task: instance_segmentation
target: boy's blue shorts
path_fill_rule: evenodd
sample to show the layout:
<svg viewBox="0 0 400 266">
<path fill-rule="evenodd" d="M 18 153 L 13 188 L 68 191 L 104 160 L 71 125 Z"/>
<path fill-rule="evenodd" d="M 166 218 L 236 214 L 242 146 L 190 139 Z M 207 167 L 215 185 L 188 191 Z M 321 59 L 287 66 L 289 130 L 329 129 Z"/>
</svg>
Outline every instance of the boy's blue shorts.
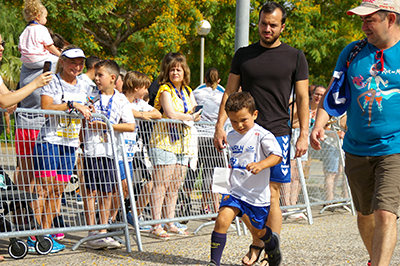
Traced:
<svg viewBox="0 0 400 266">
<path fill-rule="evenodd" d="M 103 193 L 108 193 L 112 192 L 115 187 L 117 183 L 117 173 L 116 169 L 114 165 L 114 160 L 110 158 L 106 157 L 96 157 L 98 158 L 90 157 L 85 157 L 83 165 L 85 170 L 83 171 L 86 189 L 92 191 L 97 190 Z"/>
<path fill-rule="evenodd" d="M 126 179 L 127 177 L 124 164 L 123 161 L 119 161 L 119 169 L 120 171 L 121 181 Z M 131 179 L 133 180 L 133 168 L 132 161 L 129 161 L 129 166 Z"/>
<path fill-rule="evenodd" d="M 254 206 L 248 203 L 238 199 L 230 195 L 225 194 L 222 198 L 220 206 L 220 208 L 225 206 L 226 207 L 233 207 L 237 208 L 241 211 L 240 212 L 237 216 L 241 217 L 245 214 L 249 217 L 251 224 L 256 228 L 261 230 L 262 229 L 266 227 L 266 221 L 267 223 L 270 207 L 271 206 L 264 207 L 260 207 Z"/>
</svg>

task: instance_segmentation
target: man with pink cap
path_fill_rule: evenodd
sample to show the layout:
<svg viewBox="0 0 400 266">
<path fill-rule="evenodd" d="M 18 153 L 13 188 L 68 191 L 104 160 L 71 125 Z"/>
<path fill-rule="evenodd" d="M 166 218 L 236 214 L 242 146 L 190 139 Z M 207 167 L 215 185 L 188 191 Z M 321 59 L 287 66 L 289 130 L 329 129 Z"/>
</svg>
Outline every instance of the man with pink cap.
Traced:
<svg viewBox="0 0 400 266">
<path fill-rule="evenodd" d="M 399 216 L 400 190 L 400 111 L 400 63 L 398 59 L 400 55 L 400 0 L 363 0 L 361 5 L 348 11 L 347 15 L 358 15 L 363 22 L 362 29 L 366 35 L 367 44 L 363 46 L 348 67 L 346 78 L 350 88 L 351 99 L 347 111 L 347 124 L 348 128 L 343 143 L 343 148 L 346 153 L 345 171 L 349 181 L 353 199 L 358 215 L 357 219 L 359 231 L 370 257 L 369 265 L 389 265 L 397 239 L 397 228 L 396 221 Z M 310 144 L 317 150 L 321 148 L 321 142 L 324 138 L 324 126 L 330 117 L 321 101 L 318 111 L 314 129 L 310 136 Z M 344 48 L 339 57 L 335 68 L 335 72 L 339 71 L 346 63 L 347 59 L 358 41 L 356 41 Z M 334 79 L 332 78 L 329 89 Z"/>
</svg>

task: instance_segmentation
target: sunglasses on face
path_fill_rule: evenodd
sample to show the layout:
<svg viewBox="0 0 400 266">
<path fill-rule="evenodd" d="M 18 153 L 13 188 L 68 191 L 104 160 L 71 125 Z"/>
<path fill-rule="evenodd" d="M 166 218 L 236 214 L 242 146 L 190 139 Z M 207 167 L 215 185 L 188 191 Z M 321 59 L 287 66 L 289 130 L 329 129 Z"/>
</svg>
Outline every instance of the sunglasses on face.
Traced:
<svg viewBox="0 0 400 266">
<path fill-rule="evenodd" d="M 376 64 L 376 70 L 379 71 L 383 71 L 384 69 L 384 63 L 383 54 L 383 50 L 379 50 L 381 51 L 377 51 L 375 57 L 378 61 Z"/>
<path fill-rule="evenodd" d="M 3 46 L 4 49 L 5 47 L 6 42 L 5 41 L 1 41 L 3 42 L 0 42 L 0 45 Z"/>
</svg>

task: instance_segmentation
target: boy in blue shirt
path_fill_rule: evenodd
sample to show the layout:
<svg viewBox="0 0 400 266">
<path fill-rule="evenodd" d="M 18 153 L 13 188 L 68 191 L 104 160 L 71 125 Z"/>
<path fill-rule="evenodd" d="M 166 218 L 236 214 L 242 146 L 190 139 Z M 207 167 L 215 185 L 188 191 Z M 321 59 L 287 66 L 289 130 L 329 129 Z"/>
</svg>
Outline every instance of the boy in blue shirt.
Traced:
<svg viewBox="0 0 400 266">
<path fill-rule="evenodd" d="M 253 97 L 247 92 L 238 92 L 230 95 L 226 103 L 225 108 L 234 130 L 228 133 L 227 140 L 231 156 L 230 161 L 231 175 L 230 173 L 229 182 L 231 186 L 229 194 L 223 196 L 211 240 L 211 261 L 208 266 L 220 265 L 221 256 L 226 242 L 226 235 L 230 225 L 236 216 L 242 217 L 243 215 L 247 215 L 251 222 L 252 228 L 248 228 L 257 235 L 264 243 L 263 247 L 250 245 L 250 253 L 252 249 L 259 251 L 257 261 L 263 248 L 268 256 L 268 261 L 270 266 L 275 266 L 280 264 L 281 260 L 281 254 L 279 246 L 279 238 L 266 224 L 268 218 L 270 203 L 270 190 L 269 185 L 270 167 L 277 165 L 282 161 L 282 151 L 274 135 L 254 122 L 258 115 Z M 244 265 L 248 262 L 242 261 Z"/>
</svg>

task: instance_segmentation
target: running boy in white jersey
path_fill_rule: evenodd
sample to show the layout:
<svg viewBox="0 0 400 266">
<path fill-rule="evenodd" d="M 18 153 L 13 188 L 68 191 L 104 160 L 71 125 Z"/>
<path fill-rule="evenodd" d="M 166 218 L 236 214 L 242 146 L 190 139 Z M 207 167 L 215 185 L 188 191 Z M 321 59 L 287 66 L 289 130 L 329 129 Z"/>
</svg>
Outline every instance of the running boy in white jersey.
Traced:
<svg viewBox="0 0 400 266">
<path fill-rule="evenodd" d="M 97 194 L 100 213 L 100 224 L 107 224 L 110 213 L 110 209 L 112 192 L 117 182 L 117 176 L 111 142 L 111 136 L 105 122 L 97 120 L 93 120 L 89 123 L 87 132 L 84 135 L 84 163 L 85 193 L 84 202 L 86 218 L 88 225 L 95 225 L 95 221 L 94 206 Z M 91 98 L 100 95 L 100 99 L 94 103 L 95 112 L 103 114 L 111 123 L 115 132 L 133 132 L 135 129 L 135 123 L 130 104 L 124 95 L 114 89 L 116 79 L 119 75 L 119 67 L 115 61 L 111 60 L 104 60 L 96 64 L 96 68 L 95 81 L 99 90 L 92 92 Z M 94 249 L 109 248 L 115 248 L 121 245 L 112 238 L 107 237 L 100 239 L 92 240 L 87 242 L 87 246 Z M 106 228 L 99 231 L 90 231 L 89 236 L 97 234 L 107 233 Z"/>
<path fill-rule="evenodd" d="M 226 102 L 225 109 L 230 120 L 234 130 L 228 133 L 227 140 L 231 157 L 230 161 L 231 173 L 229 179 L 231 187 L 229 195 L 223 195 L 219 212 L 211 239 L 211 260 L 208 266 L 220 265 L 221 256 L 226 243 L 226 235 L 230 225 L 236 216 L 242 217 L 245 213 L 249 218 L 252 226 L 251 230 L 264 242 L 264 246 L 260 247 L 250 245 L 250 248 L 259 250 L 259 256 L 264 248 L 268 255 L 269 265 L 275 266 L 280 264 L 281 258 L 278 235 L 272 232 L 270 228 L 266 226 L 270 205 L 270 190 L 269 186 L 270 172 L 270 168 L 280 163 L 282 159 L 282 151 L 274 135 L 254 122 L 258 115 L 253 97 L 247 92 L 237 92 L 230 95 Z"/>
</svg>

